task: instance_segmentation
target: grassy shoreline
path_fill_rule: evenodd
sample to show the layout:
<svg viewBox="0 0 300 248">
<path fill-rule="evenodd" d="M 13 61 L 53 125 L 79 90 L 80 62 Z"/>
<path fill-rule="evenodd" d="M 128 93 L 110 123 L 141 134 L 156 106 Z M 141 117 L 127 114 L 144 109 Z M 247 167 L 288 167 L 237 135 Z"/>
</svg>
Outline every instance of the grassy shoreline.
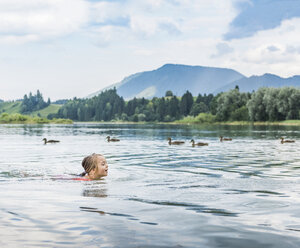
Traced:
<svg viewBox="0 0 300 248">
<path fill-rule="evenodd" d="M 80 122 L 74 122 L 76 123 L 91 123 L 114 124 L 137 124 L 142 125 L 147 124 L 184 125 L 213 125 L 236 126 L 300 126 L 300 120 L 290 120 L 270 122 L 258 122 L 242 121 L 238 121 L 218 122 L 213 119 L 209 119 L 201 120 L 194 118 L 185 118 L 184 119 L 171 122 L 137 122 L 121 121 L 119 120 L 106 122 L 102 121 Z M 73 121 L 69 119 L 56 119 L 48 120 L 50 119 L 34 116 L 36 117 L 26 115 L 2 113 L 0 116 L 0 124 L 73 124 Z"/>
<path fill-rule="evenodd" d="M 209 125 L 230 126 L 300 126 L 300 120 L 294 121 L 271 122 L 247 122 L 243 121 L 225 122 L 215 122 L 211 123 L 205 122 L 201 123 L 193 122 L 182 122 L 178 121 L 172 122 L 139 122 L 117 121 L 111 121 L 107 122 L 103 121 L 98 121 L 80 122 L 78 121 L 74 122 L 68 119 L 57 119 L 49 120 L 47 119 L 34 117 L 24 121 L 20 120 L 12 120 L 6 121 L 0 119 L 0 124 L 74 124 L 78 123 L 97 124 L 97 123 L 102 124 L 113 124 L 124 125 L 128 124 L 143 125 L 149 124 L 172 125 L 201 125 L 205 126 Z"/>
<path fill-rule="evenodd" d="M 183 122 L 179 120 L 180 121 L 168 122 L 139 122 L 119 121 L 86 121 L 82 122 L 78 121 L 74 122 L 74 123 L 99 124 L 116 124 L 120 125 L 125 124 L 123 125 L 130 124 L 143 125 L 147 124 L 151 124 L 174 125 L 214 125 L 235 126 L 300 126 L 300 120 L 290 120 L 278 122 L 248 122 L 244 121 L 224 122 L 194 122 Z"/>
<path fill-rule="evenodd" d="M 180 124 L 185 125 L 183 124 L 190 125 L 215 125 L 234 126 L 300 126 L 300 120 L 286 120 L 286 121 L 266 122 L 259 122 L 241 121 L 215 122 L 183 122 L 177 121 L 179 122 L 172 122 L 175 124 Z"/>
<path fill-rule="evenodd" d="M 274 121 L 269 121 L 263 122 L 259 121 L 255 122 L 251 121 L 227 121 L 223 122 L 217 121 L 215 116 L 210 114 L 208 114 L 202 113 L 195 117 L 191 116 L 184 117 L 184 118 L 180 120 L 174 121 L 174 123 L 179 124 L 190 124 L 217 125 L 238 126 L 300 126 L 300 120 L 294 120 Z"/>
<path fill-rule="evenodd" d="M 263 126 L 300 126 L 300 120 L 285 120 L 285 121 L 267 122 L 247 122 L 243 121 L 225 122 L 218 122 L 215 124 L 222 125 L 233 125 L 231 126 L 238 125 L 244 125 Z"/>
<path fill-rule="evenodd" d="M 14 114 L 2 113 L 0 116 L 0 124 L 72 124 L 73 122 L 72 120 L 68 119 L 56 119 L 50 120 L 45 118 L 39 117 L 35 117 L 24 115 L 18 114 Z"/>
</svg>

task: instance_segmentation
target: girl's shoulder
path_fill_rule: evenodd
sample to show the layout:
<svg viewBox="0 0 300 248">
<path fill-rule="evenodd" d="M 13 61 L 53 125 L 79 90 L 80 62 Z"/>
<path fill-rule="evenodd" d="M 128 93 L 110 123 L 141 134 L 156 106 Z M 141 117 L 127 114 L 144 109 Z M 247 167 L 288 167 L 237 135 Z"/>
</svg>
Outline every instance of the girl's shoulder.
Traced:
<svg viewBox="0 0 300 248">
<path fill-rule="evenodd" d="M 83 181 L 91 181 L 91 179 L 84 177 L 79 177 L 77 178 L 72 178 L 72 180 Z"/>
</svg>

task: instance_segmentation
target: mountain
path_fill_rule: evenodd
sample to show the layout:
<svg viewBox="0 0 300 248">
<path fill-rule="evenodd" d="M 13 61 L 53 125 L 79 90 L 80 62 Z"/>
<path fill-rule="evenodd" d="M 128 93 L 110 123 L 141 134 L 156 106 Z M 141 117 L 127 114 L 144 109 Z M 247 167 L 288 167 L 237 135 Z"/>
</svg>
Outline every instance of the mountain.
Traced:
<svg viewBox="0 0 300 248">
<path fill-rule="evenodd" d="M 118 94 L 126 99 L 131 99 L 135 97 L 143 97 L 148 98 L 157 97 L 161 97 L 165 95 L 166 91 L 171 90 L 174 95 L 181 96 L 188 90 L 194 95 L 207 93 L 211 93 L 224 86 L 240 79 L 245 78 L 243 75 L 236 71 L 231 69 L 197 66 L 193 66 L 174 64 L 167 64 L 155 70 L 137 73 L 125 78 L 125 79 L 118 83 L 105 88 L 88 96 L 91 97 L 99 94 L 101 91 L 116 87 Z"/>
<path fill-rule="evenodd" d="M 287 78 L 282 78 L 276 75 L 267 73 L 261 76 L 257 76 L 245 77 L 219 88 L 215 91 L 213 93 L 215 94 L 223 91 L 224 92 L 234 88 L 237 84 L 239 87 L 240 91 L 245 92 L 249 92 L 256 91 L 258 88 L 263 87 L 280 87 L 289 86 L 300 87 L 300 76 L 295 76 Z"/>
<path fill-rule="evenodd" d="M 195 96 L 199 94 L 210 93 L 216 94 L 220 92 L 224 92 L 234 88 L 237 84 L 242 92 L 251 92 L 261 87 L 276 87 L 291 86 L 300 87 L 300 76 L 295 76 L 287 78 L 282 78 L 273 74 L 266 74 L 259 76 L 254 76 L 246 77 L 240 73 L 232 69 L 198 66 L 194 66 L 175 64 L 167 64 L 155 70 L 136 73 L 125 78 L 120 82 L 100 90 L 88 96 L 88 98 L 97 95 L 102 91 L 116 87 L 118 94 L 127 100 L 136 97 L 138 98 L 143 97 L 148 98 L 157 97 L 161 97 L 165 95 L 166 91 L 171 90 L 174 95 L 181 96 L 188 90 Z"/>
</svg>

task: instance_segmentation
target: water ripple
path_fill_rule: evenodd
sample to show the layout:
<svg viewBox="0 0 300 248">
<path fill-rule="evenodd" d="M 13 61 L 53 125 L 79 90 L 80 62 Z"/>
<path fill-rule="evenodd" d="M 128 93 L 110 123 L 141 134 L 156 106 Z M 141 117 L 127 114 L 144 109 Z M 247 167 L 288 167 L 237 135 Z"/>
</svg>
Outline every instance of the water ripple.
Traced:
<svg viewBox="0 0 300 248">
<path fill-rule="evenodd" d="M 1 204 L 0 211 L 0 247 L 100 247 L 198 247 L 299 247 L 300 197 L 300 127 L 217 126 L 145 125 L 89 123 L 76 123 L 72 125 L 0 125 L 0 141 L 1 153 L 0 170 Z M 109 176 L 101 180 L 85 182 L 68 180 L 83 171 L 81 164 L 82 158 L 94 152 L 101 153 L 106 157 L 109 165 Z M 168 146 L 167 137 L 187 142 L 181 146 Z M 61 140 L 58 145 L 43 145 L 42 137 Z M 197 142 L 202 141 L 210 144 L 205 147 L 192 147 L 189 142 L 192 138 Z M 295 144 L 280 144 L 279 136 L 297 140 Z M 104 139 L 108 135 L 119 138 L 119 143 L 109 143 Z M 220 135 L 233 137 L 232 142 L 219 142 Z"/>
</svg>

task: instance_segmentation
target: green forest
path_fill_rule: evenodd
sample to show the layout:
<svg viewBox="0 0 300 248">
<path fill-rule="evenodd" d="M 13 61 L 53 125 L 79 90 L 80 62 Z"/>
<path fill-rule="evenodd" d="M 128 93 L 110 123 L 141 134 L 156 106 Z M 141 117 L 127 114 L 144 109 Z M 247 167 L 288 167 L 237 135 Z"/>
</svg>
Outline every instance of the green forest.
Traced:
<svg viewBox="0 0 300 248">
<path fill-rule="evenodd" d="M 290 120 L 300 120 L 300 89 L 294 87 L 272 88 L 261 88 L 251 93 L 240 92 L 239 88 L 237 85 L 235 89 L 215 95 L 211 94 L 207 94 L 194 96 L 188 91 L 181 96 L 175 96 L 170 90 L 166 92 L 164 97 L 155 97 L 151 99 L 140 98 L 136 98 L 126 101 L 118 94 L 116 88 L 107 90 L 92 98 L 75 98 L 71 100 L 61 100 L 51 103 L 49 98 L 46 102 L 39 90 L 34 95 L 30 93 L 21 100 L 10 102 L 0 102 L 0 112 L 11 114 L 2 116 L 1 123 L 16 122 L 21 122 L 25 114 L 33 117 L 46 118 L 51 120 L 64 119 L 69 119 L 75 121 L 110 121 L 133 122 L 166 122 L 189 123 L 242 122 L 274 122 Z M 10 115 L 19 113 L 23 115 Z M 34 121 L 30 118 L 30 122 Z"/>
<path fill-rule="evenodd" d="M 30 92 L 28 97 L 25 93 L 21 106 L 21 113 L 24 114 L 30 113 L 34 111 L 40 110 L 50 105 L 50 99 L 49 97 L 47 102 L 45 102 L 42 95 L 38 89 L 36 95 L 34 95 Z"/>
<path fill-rule="evenodd" d="M 136 98 L 126 101 L 118 95 L 115 88 L 103 92 L 97 96 L 89 99 L 81 99 L 75 98 L 67 102 L 60 108 L 56 114 L 49 114 L 47 118 L 65 118 L 77 121 L 119 121 L 142 122 L 174 122 L 189 117 L 197 119 L 201 122 L 251 121 L 270 121 L 299 120 L 300 110 L 300 89 L 292 87 L 274 88 L 260 88 L 256 92 L 248 93 L 240 92 L 237 85 L 235 89 L 215 95 L 209 94 L 194 96 L 188 91 L 180 97 L 174 96 L 171 91 L 167 91 L 165 97 L 148 99 L 142 98 Z"/>
</svg>

